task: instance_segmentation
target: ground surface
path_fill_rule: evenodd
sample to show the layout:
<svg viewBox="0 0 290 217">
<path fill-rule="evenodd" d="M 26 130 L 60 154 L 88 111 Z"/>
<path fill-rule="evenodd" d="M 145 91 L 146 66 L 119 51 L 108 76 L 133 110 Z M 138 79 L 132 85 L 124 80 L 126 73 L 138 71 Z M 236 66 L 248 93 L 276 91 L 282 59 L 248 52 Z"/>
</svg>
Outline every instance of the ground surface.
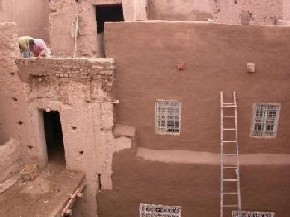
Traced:
<svg viewBox="0 0 290 217">
<path fill-rule="evenodd" d="M 35 180 L 31 181 L 23 182 L 20 180 L 9 189 L 0 194 L 0 217 L 52 217 L 56 216 L 68 199 L 68 194 L 73 193 L 78 186 L 82 183 L 84 177 L 82 173 L 66 170 L 63 165 L 48 164 L 48 166 L 39 174 Z"/>
</svg>

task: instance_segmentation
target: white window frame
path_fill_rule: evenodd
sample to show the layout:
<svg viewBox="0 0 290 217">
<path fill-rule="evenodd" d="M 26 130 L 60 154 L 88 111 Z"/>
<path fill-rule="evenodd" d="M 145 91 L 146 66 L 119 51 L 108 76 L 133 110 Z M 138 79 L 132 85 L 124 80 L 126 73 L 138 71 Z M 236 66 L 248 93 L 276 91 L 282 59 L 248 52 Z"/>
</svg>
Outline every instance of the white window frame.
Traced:
<svg viewBox="0 0 290 217">
<path fill-rule="evenodd" d="M 250 134 L 251 137 L 260 138 L 266 138 L 275 139 L 277 134 L 279 118 L 281 106 L 281 104 L 277 103 L 255 103 L 253 104 L 252 115 L 252 122 Z M 276 115 L 274 116 L 271 115 L 271 112 L 275 112 Z M 272 129 L 267 129 L 267 128 L 272 126 Z M 262 129 L 256 129 L 257 127 Z"/>
<path fill-rule="evenodd" d="M 181 129 L 181 102 L 177 100 L 156 100 L 155 105 L 155 132 L 156 134 L 165 135 L 180 135 Z M 174 110 L 173 114 L 169 115 L 168 112 L 169 109 L 174 109 Z M 168 105 L 163 105 L 163 114 L 162 116 L 162 111 L 159 110 L 162 109 L 162 104 L 164 104 L 168 103 Z M 174 124 L 177 120 L 179 124 L 177 128 Z M 173 122 L 174 127 L 169 126 L 169 122 Z M 174 107 L 174 103 L 178 103 L 178 107 Z M 177 132 L 173 131 L 177 129 L 178 130 Z M 175 110 L 178 108 L 178 109 L 177 113 Z"/>
</svg>

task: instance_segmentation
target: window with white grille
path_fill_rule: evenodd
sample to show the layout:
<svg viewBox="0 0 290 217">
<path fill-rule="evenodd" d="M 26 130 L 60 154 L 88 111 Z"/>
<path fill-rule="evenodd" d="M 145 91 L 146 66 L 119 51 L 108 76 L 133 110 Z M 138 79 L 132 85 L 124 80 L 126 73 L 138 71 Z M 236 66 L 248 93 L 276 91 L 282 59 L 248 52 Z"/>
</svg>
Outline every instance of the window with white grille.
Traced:
<svg viewBox="0 0 290 217">
<path fill-rule="evenodd" d="M 180 133 L 180 125 L 181 107 L 181 103 L 177 101 L 173 100 L 157 100 L 155 105 L 156 109 L 156 133 L 159 134 L 172 134 L 179 135 Z"/>
<path fill-rule="evenodd" d="M 280 104 L 266 104 L 262 103 L 260 104 L 254 104 L 253 107 L 253 117 L 251 131 L 250 136 L 257 137 L 275 138 L 277 130 L 279 117 L 280 108 Z"/>
</svg>

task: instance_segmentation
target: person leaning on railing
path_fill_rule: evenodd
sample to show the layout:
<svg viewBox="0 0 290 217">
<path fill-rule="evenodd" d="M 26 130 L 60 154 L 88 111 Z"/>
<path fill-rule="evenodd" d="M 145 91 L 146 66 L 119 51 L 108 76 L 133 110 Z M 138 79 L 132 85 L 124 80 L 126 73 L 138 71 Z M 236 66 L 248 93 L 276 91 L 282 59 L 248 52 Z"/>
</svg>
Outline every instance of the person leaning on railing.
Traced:
<svg viewBox="0 0 290 217">
<path fill-rule="evenodd" d="M 35 57 L 50 57 L 51 53 L 50 49 L 47 47 L 45 41 L 41 39 L 32 39 L 30 40 L 29 41 L 29 49 L 31 53 Z"/>
<path fill-rule="evenodd" d="M 21 38 L 20 36 L 18 40 L 20 52 L 22 57 L 25 58 L 29 58 L 30 56 L 29 41 L 34 40 L 32 37 L 28 36 L 22 36 Z"/>
</svg>

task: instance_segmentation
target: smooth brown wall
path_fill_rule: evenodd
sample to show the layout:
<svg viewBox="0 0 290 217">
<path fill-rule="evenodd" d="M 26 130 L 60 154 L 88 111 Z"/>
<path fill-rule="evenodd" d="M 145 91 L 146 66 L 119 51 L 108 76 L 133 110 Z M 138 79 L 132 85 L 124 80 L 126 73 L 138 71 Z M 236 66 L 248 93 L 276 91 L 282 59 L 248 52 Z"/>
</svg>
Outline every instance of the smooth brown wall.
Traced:
<svg viewBox="0 0 290 217">
<path fill-rule="evenodd" d="M 46 42 L 49 41 L 49 32 L 48 28 L 49 24 L 49 7 L 48 0 L 0 0 L 0 22 L 15 22 L 17 25 L 18 35 L 20 36 L 25 35 L 29 35 L 36 38 L 43 38 Z"/>
<path fill-rule="evenodd" d="M 139 216 L 139 203 L 171 205 L 172 206 L 181 206 L 181 217 L 215 217 L 219 216 L 220 194 L 220 176 L 219 165 L 178 164 L 170 164 L 146 161 L 136 157 L 132 150 L 124 150 L 114 155 L 113 168 L 114 173 L 112 177 L 114 189 L 102 191 L 97 195 L 98 201 L 98 217 L 134 217 Z M 284 217 L 288 217 L 290 212 L 288 206 L 290 198 L 289 189 L 290 172 L 289 165 L 280 165 L 276 166 L 264 165 L 258 166 L 241 166 L 241 186 L 242 210 L 261 211 L 271 211 L 275 212 L 275 216 Z M 229 209 L 225 210 L 224 216 L 230 217 Z"/>
<path fill-rule="evenodd" d="M 202 151 L 219 152 L 220 128 L 219 92 L 223 90 L 227 93 L 236 90 L 238 98 L 238 116 L 239 140 L 241 153 L 290 153 L 289 145 L 289 122 L 290 112 L 289 91 L 290 45 L 289 41 L 290 33 L 290 28 L 284 27 L 235 26 L 210 24 L 184 23 L 112 23 L 106 24 L 106 51 L 108 56 L 116 59 L 117 69 L 116 73 L 115 94 L 120 103 L 116 106 L 117 122 L 122 124 L 135 126 L 137 130 L 137 145 L 144 147 L 156 149 L 184 149 Z M 252 118 L 252 106 L 254 102 L 269 103 L 281 103 L 281 110 L 278 131 L 276 139 L 258 139 L 249 137 Z M 181 136 L 159 135 L 155 134 L 155 103 L 156 99 L 173 99 L 180 100 L 182 104 L 181 125 Z M 250 74 L 246 72 L 246 65 L 249 61 L 256 63 L 256 73 Z M 177 64 L 181 62 L 185 62 L 187 68 L 183 71 L 177 71 Z"/>
</svg>

